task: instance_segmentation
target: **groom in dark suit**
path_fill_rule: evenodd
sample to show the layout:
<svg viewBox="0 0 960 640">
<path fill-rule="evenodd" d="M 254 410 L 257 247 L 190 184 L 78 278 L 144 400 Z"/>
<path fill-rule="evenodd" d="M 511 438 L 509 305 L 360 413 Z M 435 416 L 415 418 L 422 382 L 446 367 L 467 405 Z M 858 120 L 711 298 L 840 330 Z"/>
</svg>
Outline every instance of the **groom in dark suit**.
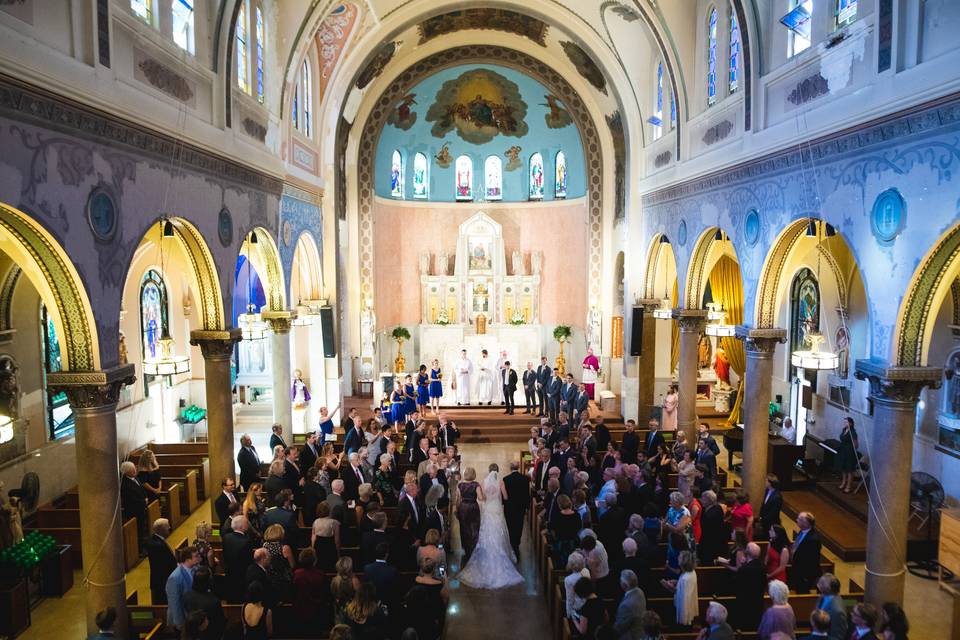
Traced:
<svg viewBox="0 0 960 640">
<path fill-rule="evenodd" d="M 530 502 L 530 483 L 527 477 L 519 473 L 519 462 L 511 462 L 510 473 L 505 476 L 502 481 L 506 492 L 506 499 L 504 503 L 504 513 L 509 534 L 510 544 L 519 563 L 519 550 L 522 534 L 525 515 Z"/>
<path fill-rule="evenodd" d="M 511 415 L 514 413 L 514 395 L 517 389 L 518 377 L 516 372 L 511 366 L 510 361 L 505 361 L 503 370 L 501 368 L 501 380 L 506 409 L 503 413 Z"/>
</svg>

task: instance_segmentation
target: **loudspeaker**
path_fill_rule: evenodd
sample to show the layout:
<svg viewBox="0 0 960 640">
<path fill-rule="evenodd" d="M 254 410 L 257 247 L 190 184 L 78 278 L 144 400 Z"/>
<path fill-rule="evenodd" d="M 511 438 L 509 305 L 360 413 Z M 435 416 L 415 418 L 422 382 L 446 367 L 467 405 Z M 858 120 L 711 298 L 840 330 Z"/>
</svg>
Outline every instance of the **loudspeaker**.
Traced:
<svg viewBox="0 0 960 640">
<path fill-rule="evenodd" d="M 643 323 L 644 308 L 641 306 L 635 306 L 632 310 L 632 322 L 631 329 L 630 352 L 630 356 L 638 356 L 642 355 L 642 345 Z"/>
<path fill-rule="evenodd" d="M 337 356 L 335 335 L 334 334 L 334 319 L 332 306 L 325 306 L 320 308 L 320 316 L 322 337 L 324 358 L 332 358 Z"/>
</svg>

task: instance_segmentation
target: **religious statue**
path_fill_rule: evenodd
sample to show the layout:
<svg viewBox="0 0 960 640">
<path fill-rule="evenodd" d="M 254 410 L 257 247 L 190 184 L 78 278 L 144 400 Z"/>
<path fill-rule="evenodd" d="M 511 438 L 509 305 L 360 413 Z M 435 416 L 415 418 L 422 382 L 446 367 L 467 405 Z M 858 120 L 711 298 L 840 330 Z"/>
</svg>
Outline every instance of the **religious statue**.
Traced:
<svg viewBox="0 0 960 640">
<path fill-rule="evenodd" d="M 531 254 L 531 261 L 532 271 L 533 275 L 540 275 L 542 270 L 542 253 L 539 251 L 532 251 Z"/>
<path fill-rule="evenodd" d="M 19 369 L 9 357 L 4 357 L 0 362 L 0 414 L 15 420 L 19 417 L 19 405 L 20 387 L 18 377 Z"/>
<path fill-rule="evenodd" d="M 723 348 L 718 346 L 714 357 L 713 368 L 717 377 L 717 388 L 730 387 L 730 364 Z"/>
<path fill-rule="evenodd" d="M 698 369 L 707 369 L 711 367 L 712 347 L 709 337 L 702 333 L 701 334 L 698 343 Z"/>
<path fill-rule="evenodd" d="M 436 256 L 435 269 L 435 275 L 440 275 L 444 276 L 449 274 L 448 269 L 449 257 L 446 251 L 443 251 Z"/>
<path fill-rule="evenodd" d="M 848 329 L 843 325 L 838 327 L 835 336 L 835 340 L 839 361 L 837 374 L 841 379 L 846 379 L 848 375 L 849 359 L 849 351 L 850 341 Z"/>
<path fill-rule="evenodd" d="M 518 250 L 514 250 L 512 253 L 512 265 L 513 275 L 521 276 L 525 275 L 524 262 L 523 254 Z"/>
<path fill-rule="evenodd" d="M 419 273 L 422 275 L 429 275 L 430 258 L 432 258 L 428 252 L 422 252 L 419 257 Z"/>
<path fill-rule="evenodd" d="M 946 399 L 945 406 L 945 412 L 954 417 L 960 417 L 960 351 L 956 351 L 950 356 L 945 369 L 945 376 L 947 379 L 947 386 L 945 394 Z"/>
<path fill-rule="evenodd" d="M 128 352 L 126 342 L 125 334 L 121 331 L 119 334 L 118 344 L 119 358 L 119 364 L 123 365 L 128 363 Z"/>
<path fill-rule="evenodd" d="M 373 357 L 374 353 L 375 339 L 375 315 L 373 310 L 369 304 L 365 304 L 360 314 L 361 326 L 360 336 L 361 342 L 361 357 Z"/>
<path fill-rule="evenodd" d="M 597 306 L 592 306 L 588 311 L 586 321 L 586 334 L 585 336 L 588 346 L 600 346 L 602 335 L 601 321 L 602 323 L 602 314 Z"/>
</svg>

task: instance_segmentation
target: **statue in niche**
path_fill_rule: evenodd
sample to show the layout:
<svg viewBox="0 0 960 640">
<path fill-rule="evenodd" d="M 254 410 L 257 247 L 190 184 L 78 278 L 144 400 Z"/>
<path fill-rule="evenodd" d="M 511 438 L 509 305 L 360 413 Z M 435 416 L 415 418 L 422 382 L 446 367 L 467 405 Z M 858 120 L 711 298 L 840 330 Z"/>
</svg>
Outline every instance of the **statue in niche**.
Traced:
<svg viewBox="0 0 960 640">
<path fill-rule="evenodd" d="M 835 340 L 839 361 L 837 373 L 840 378 L 846 379 L 848 376 L 850 339 L 848 330 L 846 326 L 841 325 L 837 330 L 835 336 Z"/>
<path fill-rule="evenodd" d="M 585 336 L 588 347 L 599 349 L 601 340 L 601 330 L 602 314 L 597 306 L 593 306 L 588 311 L 586 319 L 586 334 Z"/>
<path fill-rule="evenodd" d="M 531 261 L 532 271 L 533 275 L 540 275 L 542 270 L 542 253 L 539 251 L 532 251 L 531 254 Z"/>
<path fill-rule="evenodd" d="M 945 375 L 947 379 L 947 387 L 945 391 L 946 401 L 946 413 L 955 417 L 960 417 L 960 351 L 955 351 L 950 357 L 945 368 Z"/>
<path fill-rule="evenodd" d="M 373 357 L 374 353 L 375 335 L 375 315 L 373 310 L 370 305 L 365 305 L 361 311 L 361 357 Z"/>
<path fill-rule="evenodd" d="M 431 259 L 430 253 L 426 252 L 422 252 L 419 257 L 419 273 L 422 275 L 429 275 L 430 257 Z"/>
<path fill-rule="evenodd" d="M 706 333 L 701 333 L 698 342 L 698 369 L 708 369 L 711 367 L 712 355 L 712 346 L 709 337 L 704 334 Z"/>
<path fill-rule="evenodd" d="M 512 265 L 513 275 L 520 276 L 526 275 L 525 274 L 523 253 L 517 249 L 512 252 Z"/>
<path fill-rule="evenodd" d="M 125 334 L 121 331 L 119 334 L 118 344 L 119 358 L 119 362 L 121 365 L 128 364 L 128 353 Z"/>
<path fill-rule="evenodd" d="M 19 417 L 19 397 L 20 391 L 18 375 L 19 369 L 11 358 L 5 356 L 0 362 L 0 415 L 7 416 L 14 420 Z"/>
<path fill-rule="evenodd" d="M 435 275 L 440 275 L 445 276 L 449 273 L 448 269 L 449 259 L 447 251 L 443 251 L 436 256 Z"/>
<path fill-rule="evenodd" d="M 713 364 L 713 368 L 717 377 L 717 388 L 730 388 L 730 364 L 723 348 L 718 345 Z"/>
</svg>

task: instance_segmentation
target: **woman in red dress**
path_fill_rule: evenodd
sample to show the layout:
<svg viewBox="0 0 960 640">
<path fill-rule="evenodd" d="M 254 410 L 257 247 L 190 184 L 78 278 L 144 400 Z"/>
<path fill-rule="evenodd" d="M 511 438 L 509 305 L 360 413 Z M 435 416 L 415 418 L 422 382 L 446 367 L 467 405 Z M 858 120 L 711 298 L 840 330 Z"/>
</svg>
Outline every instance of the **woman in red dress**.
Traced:
<svg viewBox="0 0 960 640">
<path fill-rule="evenodd" d="M 744 532 L 748 541 L 752 540 L 753 536 L 753 529 L 754 515 L 749 500 L 749 495 L 743 490 L 737 492 L 736 497 L 736 504 L 731 513 L 730 521 L 731 527 L 734 533 L 739 530 Z"/>
<path fill-rule="evenodd" d="M 777 580 L 786 582 L 786 571 L 790 558 L 790 550 L 789 543 L 785 529 L 780 524 L 775 524 L 770 527 L 769 534 L 769 542 L 767 549 L 765 560 L 765 566 L 768 581 Z"/>
</svg>

